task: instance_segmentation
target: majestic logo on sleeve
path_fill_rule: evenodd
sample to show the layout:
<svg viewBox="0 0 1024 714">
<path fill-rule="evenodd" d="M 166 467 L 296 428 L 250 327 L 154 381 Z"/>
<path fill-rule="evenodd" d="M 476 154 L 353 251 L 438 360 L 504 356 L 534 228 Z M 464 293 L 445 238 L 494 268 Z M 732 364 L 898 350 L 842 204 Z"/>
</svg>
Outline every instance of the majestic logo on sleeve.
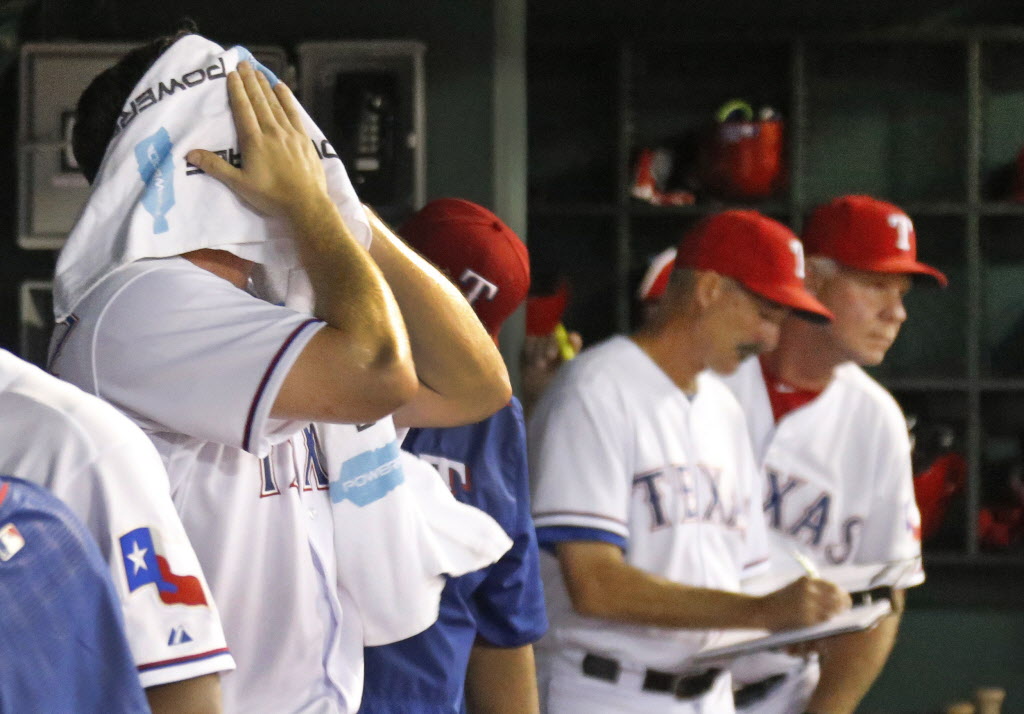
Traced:
<svg viewBox="0 0 1024 714">
<path fill-rule="evenodd" d="M 167 558 L 159 553 L 158 540 L 150 528 L 138 528 L 120 537 L 119 541 L 123 557 L 129 593 L 151 584 L 156 585 L 161 601 L 167 604 L 202 605 L 207 604 L 201 583 L 197 577 L 186 575 L 178 575 L 173 572 Z"/>
<path fill-rule="evenodd" d="M 342 465 L 339 478 L 331 482 L 330 489 L 331 500 L 335 504 L 347 499 L 360 508 L 384 497 L 392 490 L 404 482 L 404 473 L 399 460 L 399 446 L 395 440 L 382 447 L 363 452 L 345 461 Z"/>
<path fill-rule="evenodd" d="M 171 152 L 173 145 L 165 128 L 161 127 L 156 133 L 135 145 L 135 154 L 141 179 L 145 185 L 141 204 L 154 218 L 153 230 L 154 234 L 163 233 L 170 229 L 166 216 L 175 204 L 173 180 L 173 159 Z"/>
</svg>

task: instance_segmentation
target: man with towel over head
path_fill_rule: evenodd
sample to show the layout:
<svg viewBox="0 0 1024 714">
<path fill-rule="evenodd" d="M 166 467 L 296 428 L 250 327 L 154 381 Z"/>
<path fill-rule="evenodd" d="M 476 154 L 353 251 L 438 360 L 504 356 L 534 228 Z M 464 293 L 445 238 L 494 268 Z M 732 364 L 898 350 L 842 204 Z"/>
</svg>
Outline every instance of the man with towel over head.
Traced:
<svg viewBox="0 0 1024 714">
<path fill-rule="evenodd" d="M 165 461 L 175 502 L 217 602 L 237 670 L 221 677 L 225 711 L 348 712 L 359 708 L 363 646 L 405 637 L 430 623 L 446 573 L 460 574 L 494 561 L 509 545 L 498 525 L 472 519 L 481 513 L 451 500 L 432 509 L 436 472 L 428 479 L 399 454 L 395 426 L 447 426 L 478 421 L 505 405 L 510 395 L 507 373 L 495 346 L 460 293 L 361 205 L 335 152 L 286 87 L 240 46 L 226 50 L 198 35 L 182 33 L 138 49 L 95 79 L 80 99 L 73 149 L 94 190 L 59 259 L 55 280 L 56 330 L 51 347 L 51 371 L 112 403 L 144 429 Z M 433 533 L 466 515 L 474 547 L 451 550 L 450 532 Z"/>
</svg>

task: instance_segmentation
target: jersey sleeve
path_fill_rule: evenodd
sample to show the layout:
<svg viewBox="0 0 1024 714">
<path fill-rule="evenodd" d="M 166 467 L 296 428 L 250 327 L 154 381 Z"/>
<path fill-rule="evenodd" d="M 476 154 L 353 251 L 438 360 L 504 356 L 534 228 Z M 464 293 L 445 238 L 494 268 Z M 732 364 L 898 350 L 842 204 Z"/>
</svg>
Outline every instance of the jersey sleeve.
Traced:
<svg viewBox="0 0 1024 714">
<path fill-rule="evenodd" d="M 530 421 L 530 469 L 533 480 L 533 510 L 538 539 L 543 548 L 558 542 L 577 540 L 603 540 L 626 548 L 629 536 L 628 519 L 632 471 L 627 440 L 632 432 L 622 406 L 615 403 L 614 396 L 601 392 L 602 385 L 588 386 L 566 378 L 545 394 Z"/>
<path fill-rule="evenodd" d="M 515 399 L 512 405 L 494 426 L 502 432 L 495 439 L 500 445 L 498 466 L 507 492 L 514 496 L 505 502 L 505 512 L 496 518 L 513 541 L 512 547 L 488 570 L 488 574 L 474 593 L 471 604 L 475 617 L 479 634 L 491 644 L 500 647 L 519 647 L 536 641 L 545 633 L 548 625 L 539 568 L 538 546 L 530 509 L 529 479 L 526 451 L 526 436 L 521 407 Z"/>
<path fill-rule="evenodd" d="M 144 688 L 236 668 L 226 644 L 219 615 L 195 554 L 172 503 L 168 480 L 160 457 L 147 437 L 126 419 L 109 408 L 110 414 L 85 414 L 95 427 L 104 416 L 103 428 L 107 438 L 98 448 L 92 459 L 81 464 L 77 470 L 54 469 L 47 486 L 75 510 L 97 542 L 107 564 L 123 610 L 126 634 Z"/>
<path fill-rule="evenodd" d="M 914 494 L 909 438 L 901 417 L 879 425 L 883 430 L 877 442 L 872 508 L 865 518 L 862 537 L 854 560 L 860 563 L 883 563 L 908 560 L 908 565 L 894 585 L 900 588 L 910 587 L 924 582 L 924 573 L 921 567 L 920 516 Z"/>
<path fill-rule="evenodd" d="M 269 413 L 279 390 L 296 358 L 323 323 L 308 316 L 255 298 L 222 279 L 181 260 L 170 267 L 149 271 L 131 281 L 108 302 L 97 330 L 94 361 L 98 393 L 147 428 L 157 431 L 170 431 L 242 449 L 263 457 L 274 443 L 278 443 L 306 425 L 273 420 Z"/>
</svg>

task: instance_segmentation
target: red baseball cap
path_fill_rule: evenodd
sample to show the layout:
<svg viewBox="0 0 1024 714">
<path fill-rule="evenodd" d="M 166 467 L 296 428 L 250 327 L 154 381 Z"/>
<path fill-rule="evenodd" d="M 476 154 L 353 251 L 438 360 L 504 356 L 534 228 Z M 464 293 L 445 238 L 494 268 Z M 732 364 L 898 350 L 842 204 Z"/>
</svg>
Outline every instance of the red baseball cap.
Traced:
<svg viewBox="0 0 1024 714">
<path fill-rule="evenodd" d="M 569 287 L 564 281 L 552 295 L 539 295 L 531 296 L 527 299 L 526 318 L 526 334 L 530 336 L 544 336 L 552 334 L 561 320 L 569 300 Z"/>
<path fill-rule="evenodd" d="M 461 290 L 495 341 L 503 323 L 526 298 L 530 280 L 529 260 L 526 246 L 510 228 L 488 209 L 466 200 L 454 198 L 442 198 L 429 203 L 403 224 L 398 232 L 405 241 L 444 272 Z"/>
<path fill-rule="evenodd" d="M 669 277 L 675 266 L 677 250 L 674 246 L 666 249 L 653 258 L 639 286 L 636 298 L 642 302 L 653 303 L 660 299 L 664 293 L 668 283 Z"/>
<path fill-rule="evenodd" d="M 675 266 L 712 271 L 735 279 L 749 290 L 769 300 L 792 309 L 800 316 L 816 322 L 823 322 L 833 319 L 832 313 L 809 292 L 803 284 L 804 269 L 801 243 L 792 231 L 782 224 L 753 210 L 729 210 L 704 218 L 686 234 L 679 244 Z"/>
<path fill-rule="evenodd" d="M 803 231 L 803 241 L 807 254 L 829 257 L 848 267 L 875 272 L 928 275 L 944 286 L 948 283 L 946 276 L 936 269 L 916 260 L 916 236 L 912 222 L 905 212 L 895 205 L 863 195 L 850 195 L 837 198 L 816 208 L 810 217 Z"/>
</svg>

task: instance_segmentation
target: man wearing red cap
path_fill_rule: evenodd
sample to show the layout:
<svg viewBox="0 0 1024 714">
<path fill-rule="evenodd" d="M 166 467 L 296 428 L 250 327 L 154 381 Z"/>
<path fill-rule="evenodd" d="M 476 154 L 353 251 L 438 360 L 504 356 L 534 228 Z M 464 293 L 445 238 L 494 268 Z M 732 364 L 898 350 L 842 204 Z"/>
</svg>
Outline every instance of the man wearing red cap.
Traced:
<svg viewBox="0 0 1024 714">
<path fill-rule="evenodd" d="M 641 307 L 643 321 L 651 320 L 653 312 L 664 293 L 675 265 L 677 250 L 674 245 L 663 250 L 652 259 L 638 287 L 636 297 Z"/>
<path fill-rule="evenodd" d="M 766 562 L 765 529 L 756 470 L 743 415 L 727 388 L 706 369 L 730 373 L 748 356 L 774 347 L 783 317 L 792 309 L 809 319 L 828 320 L 831 314 L 803 288 L 801 244 L 786 227 L 753 211 L 727 211 L 701 221 L 680 243 L 676 266 L 657 314 L 635 334 L 607 339 L 566 364 L 542 398 L 530 422 L 530 453 L 534 507 L 551 631 L 537 646 L 541 696 L 549 712 L 732 712 L 730 674 L 689 664 L 699 650 L 717 640 L 719 629 L 750 627 L 782 629 L 820 622 L 848 605 L 847 595 L 829 582 L 806 577 L 761 598 L 740 594 L 740 580 Z"/>
<path fill-rule="evenodd" d="M 522 714 L 538 711 L 532 644 L 547 628 L 535 533 L 530 512 L 525 433 L 521 406 L 514 396 L 508 405 L 482 422 L 460 427 L 411 429 L 401 447 L 436 466 L 458 500 L 482 509 L 498 521 L 515 544 L 492 566 L 448 581 L 442 596 L 438 621 L 421 634 L 395 644 L 365 649 L 365 684 L 361 714 L 457 714 L 462 711 Z M 530 278 L 527 248 L 511 229 L 486 208 L 462 199 L 439 199 L 428 204 L 399 229 L 404 239 L 458 285 L 495 342 L 505 321 L 526 298 Z"/>
<path fill-rule="evenodd" d="M 872 630 L 820 642 L 820 683 L 817 661 L 770 654 L 739 661 L 734 668 L 737 709 L 742 712 L 852 712 L 879 673 L 892 647 L 903 602 L 903 589 L 922 582 L 918 510 L 914 500 L 909 441 L 904 416 L 892 396 L 860 368 L 880 364 L 907 316 L 902 300 L 916 274 L 927 276 L 945 285 L 945 275 L 916 260 L 916 238 L 910 218 L 895 205 L 864 196 L 843 196 L 815 209 L 802 236 L 807 254 L 807 286 L 835 316 L 831 323 L 817 324 L 790 318 L 784 321 L 776 350 L 746 362 L 727 381 L 746 412 L 754 450 L 765 477 L 765 515 L 773 537 L 773 568 L 786 567 L 786 553 L 800 552 L 828 576 L 856 591 L 885 586 L 892 588 L 894 614 Z M 891 567 L 880 579 L 850 580 L 855 566 Z"/>
</svg>

